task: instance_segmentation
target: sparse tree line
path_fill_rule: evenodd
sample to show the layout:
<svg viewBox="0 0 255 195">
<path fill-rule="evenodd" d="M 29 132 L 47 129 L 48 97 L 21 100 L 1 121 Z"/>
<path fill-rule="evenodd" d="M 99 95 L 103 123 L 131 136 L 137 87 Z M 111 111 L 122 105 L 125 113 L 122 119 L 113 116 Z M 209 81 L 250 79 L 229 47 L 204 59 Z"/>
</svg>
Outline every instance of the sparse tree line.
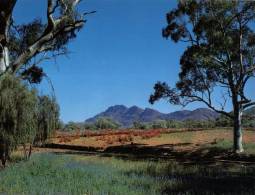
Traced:
<svg viewBox="0 0 255 195">
<path fill-rule="evenodd" d="M 173 129 L 183 128 L 192 129 L 201 128 L 206 129 L 211 128 L 230 127 L 232 127 L 232 121 L 228 118 L 224 116 L 221 116 L 215 120 L 206 120 L 202 121 L 194 120 L 189 120 L 191 119 L 181 121 L 175 120 L 157 120 L 153 122 L 149 123 L 138 122 L 134 122 L 133 127 L 133 128 L 138 129 L 168 129 L 175 128 Z M 248 128 L 255 128 L 255 121 L 253 117 L 244 117 L 243 120 L 243 127 Z"/>
<path fill-rule="evenodd" d="M 95 122 L 91 123 L 74 122 L 70 122 L 62 126 L 62 129 L 65 131 L 83 130 L 87 129 L 88 130 L 99 130 L 112 129 L 117 129 L 121 128 L 121 124 L 115 121 L 110 118 L 106 117 L 99 117 Z"/>
<path fill-rule="evenodd" d="M 143 122 L 135 121 L 132 126 L 131 128 L 144 130 L 153 129 L 157 129 L 186 128 L 190 129 L 201 128 L 206 129 L 210 128 L 231 127 L 233 126 L 231 119 L 223 115 L 221 115 L 221 116 L 214 120 L 193 120 L 189 119 L 180 121 L 181 120 L 156 120 L 152 122 Z M 104 117 L 97 119 L 94 123 L 70 122 L 64 125 L 62 125 L 62 130 L 66 131 L 87 130 L 103 130 L 108 129 L 112 130 L 122 128 L 120 124 L 110 118 Z M 245 115 L 242 120 L 243 127 L 248 128 L 255 128 L 255 116 L 251 115 Z"/>
<path fill-rule="evenodd" d="M 23 145 L 24 153 L 24 157 L 29 158 L 31 154 L 31 150 L 33 145 L 40 145 L 44 143 L 48 137 L 57 127 L 59 123 L 59 107 L 54 97 L 46 96 L 40 96 L 36 90 L 30 87 L 26 83 L 14 76 L 7 74 L 0 78 L 0 111 L 0 155 L 2 163 L 4 166 L 7 159 L 10 159 L 10 153 L 18 147 Z"/>
</svg>

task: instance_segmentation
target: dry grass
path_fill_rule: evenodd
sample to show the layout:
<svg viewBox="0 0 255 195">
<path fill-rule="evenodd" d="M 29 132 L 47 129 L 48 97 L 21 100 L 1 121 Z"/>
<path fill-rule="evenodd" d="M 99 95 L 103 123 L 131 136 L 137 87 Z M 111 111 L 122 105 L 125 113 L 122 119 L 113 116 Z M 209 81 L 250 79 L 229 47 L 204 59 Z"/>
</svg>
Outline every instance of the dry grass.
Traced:
<svg viewBox="0 0 255 195">
<path fill-rule="evenodd" d="M 233 137 L 231 129 L 218 129 L 200 130 L 202 129 L 194 130 L 186 130 L 188 129 L 177 130 L 169 129 L 171 130 L 160 129 L 158 130 L 125 130 L 111 131 L 113 130 L 95 131 L 75 132 L 70 134 L 66 133 L 58 132 L 55 138 L 51 138 L 51 142 L 57 144 L 64 144 L 81 146 L 90 147 L 100 148 L 104 149 L 110 146 L 117 146 L 129 144 L 141 144 L 149 146 L 156 146 L 167 147 L 171 144 L 171 148 L 179 151 L 199 149 L 209 145 L 216 145 L 220 143 L 227 143 L 231 148 L 232 137 Z M 255 130 L 244 130 L 243 135 L 244 145 L 247 145 L 255 143 Z"/>
</svg>

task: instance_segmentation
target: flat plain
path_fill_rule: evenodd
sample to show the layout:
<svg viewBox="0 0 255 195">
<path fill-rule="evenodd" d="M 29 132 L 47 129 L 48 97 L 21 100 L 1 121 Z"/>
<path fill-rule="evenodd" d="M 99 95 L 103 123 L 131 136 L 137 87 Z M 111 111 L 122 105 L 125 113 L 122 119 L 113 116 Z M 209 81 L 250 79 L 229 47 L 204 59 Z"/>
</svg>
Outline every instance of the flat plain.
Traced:
<svg viewBox="0 0 255 195">
<path fill-rule="evenodd" d="M 12 163 L 5 169 L 0 172 L 0 192 L 10 194 L 253 194 L 255 190 L 255 149 L 254 130 L 248 129 L 244 131 L 244 140 L 246 152 L 240 155 L 233 155 L 231 148 L 232 131 L 228 129 L 212 129 L 204 130 L 200 129 L 164 130 L 127 130 L 90 132 L 90 131 L 68 133 L 58 132 L 44 148 L 34 148 L 33 155 L 29 161 L 21 160 L 21 151 L 14 152 L 14 158 L 20 163 Z"/>
</svg>

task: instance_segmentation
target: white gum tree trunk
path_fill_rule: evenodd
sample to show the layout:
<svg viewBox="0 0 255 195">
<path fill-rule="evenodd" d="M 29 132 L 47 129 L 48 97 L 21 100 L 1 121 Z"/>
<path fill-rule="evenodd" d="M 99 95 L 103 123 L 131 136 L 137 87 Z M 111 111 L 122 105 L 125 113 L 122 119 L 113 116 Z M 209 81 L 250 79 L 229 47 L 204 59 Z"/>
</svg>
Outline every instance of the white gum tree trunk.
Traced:
<svg viewBox="0 0 255 195">
<path fill-rule="evenodd" d="M 236 153 L 240 153 L 244 151 L 242 143 L 242 127 L 241 129 L 242 123 L 242 109 L 241 111 L 239 107 L 238 109 L 234 111 L 234 149 Z"/>
<path fill-rule="evenodd" d="M 9 51 L 7 47 L 1 47 L 0 50 L 0 73 L 2 73 L 6 71 L 7 67 L 9 67 L 10 63 L 9 56 Z"/>
</svg>

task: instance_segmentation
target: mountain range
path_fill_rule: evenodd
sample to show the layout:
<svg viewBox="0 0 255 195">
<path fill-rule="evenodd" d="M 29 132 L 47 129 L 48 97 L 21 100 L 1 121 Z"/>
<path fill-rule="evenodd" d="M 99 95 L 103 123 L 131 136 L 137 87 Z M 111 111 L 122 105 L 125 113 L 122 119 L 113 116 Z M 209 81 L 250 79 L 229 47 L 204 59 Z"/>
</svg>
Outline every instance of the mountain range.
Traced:
<svg viewBox="0 0 255 195">
<path fill-rule="evenodd" d="M 153 109 L 147 108 L 143 109 L 136 106 L 128 107 L 127 107 L 123 105 L 117 105 L 109 107 L 106 111 L 100 113 L 93 117 L 86 120 L 85 123 L 91 123 L 95 122 L 98 118 L 105 117 L 110 118 L 115 121 L 121 124 L 122 126 L 127 127 L 132 126 L 132 124 L 136 121 L 148 123 L 146 122 L 152 122 L 156 120 L 178 120 L 180 121 L 189 119 L 194 120 L 201 121 L 211 119 L 215 119 L 220 116 L 219 115 L 219 114 L 207 108 L 199 108 L 192 111 L 188 110 L 183 110 L 170 113 L 166 114 Z"/>
</svg>

